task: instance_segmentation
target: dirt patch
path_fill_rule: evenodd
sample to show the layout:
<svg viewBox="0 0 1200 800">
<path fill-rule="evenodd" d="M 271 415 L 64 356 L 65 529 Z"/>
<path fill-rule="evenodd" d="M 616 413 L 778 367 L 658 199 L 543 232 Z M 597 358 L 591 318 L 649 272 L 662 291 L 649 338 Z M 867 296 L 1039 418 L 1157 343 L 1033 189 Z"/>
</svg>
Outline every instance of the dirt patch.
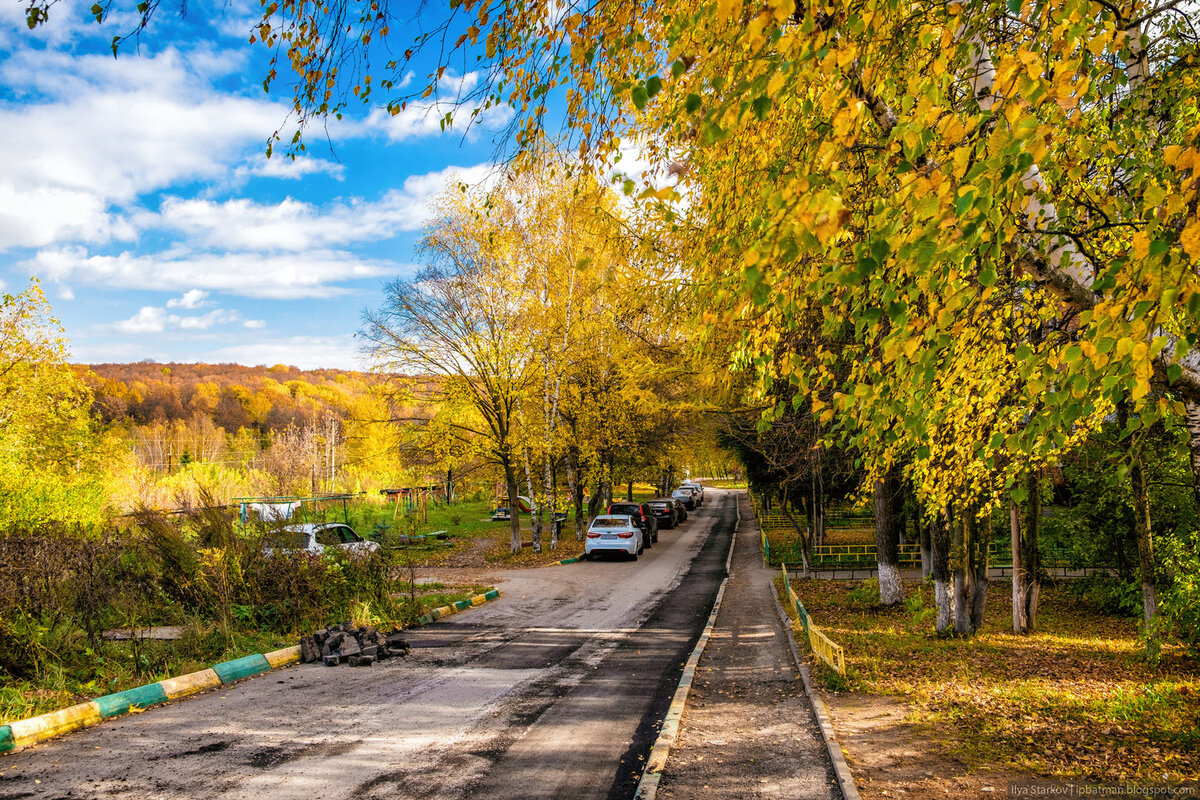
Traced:
<svg viewBox="0 0 1200 800">
<path fill-rule="evenodd" d="M 1025 773 L 987 771 L 973 772 L 961 762 L 941 752 L 940 740 L 910 723 L 914 708 L 898 699 L 884 696 L 846 693 L 824 694 L 840 742 L 863 798 L 910 798 L 917 800 L 948 797 L 1006 797 L 1010 782 L 1028 783 L 1044 779 L 1039 776 Z"/>
</svg>

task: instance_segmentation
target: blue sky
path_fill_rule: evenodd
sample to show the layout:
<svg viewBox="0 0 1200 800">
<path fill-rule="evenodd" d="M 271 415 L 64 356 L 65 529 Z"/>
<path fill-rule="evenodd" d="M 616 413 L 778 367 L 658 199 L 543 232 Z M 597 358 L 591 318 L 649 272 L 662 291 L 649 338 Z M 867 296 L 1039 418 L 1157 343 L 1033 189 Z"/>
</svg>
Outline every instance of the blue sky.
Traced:
<svg viewBox="0 0 1200 800">
<path fill-rule="evenodd" d="M 88 0 L 64 0 L 50 8 L 50 22 L 31 33 L 24 24 L 23 3 L 5 0 L 0 8 L 0 291 L 23 291 L 32 275 L 39 278 L 70 340 L 73 361 L 197 361 L 351 368 L 365 368 L 354 337 L 362 309 L 379 305 L 384 280 L 413 273 L 418 258 L 413 247 L 430 213 L 430 201 L 458 179 L 471 183 L 487 179 L 496 150 L 494 135 L 509 118 L 498 109 L 465 139 L 461 130 L 440 131 L 438 115 L 413 106 L 395 118 L 361 105 L 328 129 L 328 144 L 317 130 L 310 132 L 308 154 L 294 161 L 264 155 L 265 141 L 287 119 L 286 85 L 269 95 L 263 92 L 264 50 L 247 42 L 259 3 L 210 4 L 180 19 L 166 2 L 138 46 L 128 42 L 115 60 L 108 46 L 114 34 L 130 29 L 129 20 L 90 21 Z M 478 77 L 468 72 L 457 77 L 469 83 Z"/>
</svg>

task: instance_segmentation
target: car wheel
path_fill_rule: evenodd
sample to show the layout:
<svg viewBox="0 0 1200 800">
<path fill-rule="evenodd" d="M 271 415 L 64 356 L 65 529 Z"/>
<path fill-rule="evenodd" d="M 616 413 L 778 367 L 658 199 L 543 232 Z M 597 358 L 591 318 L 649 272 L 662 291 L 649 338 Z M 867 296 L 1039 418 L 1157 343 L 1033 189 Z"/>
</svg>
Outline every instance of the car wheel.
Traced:
<svg viewBox="0 0 1200 800">
<path fill-rule="evenodd" d="M 631 553 L 633 554 L 629 554 L 629 559 L 633 561 L 637 561 L 640 554 L 636 553 Z"/>
</svg>

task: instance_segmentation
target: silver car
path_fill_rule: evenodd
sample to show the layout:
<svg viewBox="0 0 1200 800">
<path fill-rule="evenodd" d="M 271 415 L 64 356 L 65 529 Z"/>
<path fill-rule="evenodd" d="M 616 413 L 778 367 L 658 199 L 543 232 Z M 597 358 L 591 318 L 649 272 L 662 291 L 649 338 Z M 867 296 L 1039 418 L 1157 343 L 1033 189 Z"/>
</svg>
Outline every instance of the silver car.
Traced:
<svg viewBox="0 0 1200 800">
<path fill-rule="evenodd" d="M 350 526 L 340 523 L 305 523 L 287 525 L 271 538 L 277 543 L 279 552 L 304 552 L 319 554 L 331 547 L 355 554 L 365 554 L 379 550 L 379 543 L 362 539 Z M 263 549 L 269 556 L 276 549 L 268 546 Z"/>
</svg>

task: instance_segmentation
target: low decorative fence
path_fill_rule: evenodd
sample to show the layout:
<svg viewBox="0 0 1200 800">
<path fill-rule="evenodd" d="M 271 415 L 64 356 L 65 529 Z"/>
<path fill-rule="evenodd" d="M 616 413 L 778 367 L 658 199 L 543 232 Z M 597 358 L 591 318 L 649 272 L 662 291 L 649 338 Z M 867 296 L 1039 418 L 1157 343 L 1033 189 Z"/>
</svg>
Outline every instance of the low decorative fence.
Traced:
<svg viewBox="0 0 1200 800">
<path fill-rule="evenodd" d="M 809 638 L 809 643 L 815 655 L 841 675 L 845 676 L 845 666 L 844 651 L 842 647 L 831 640 L 813 625 L 809 616 L 802 603 L 790 585 L 786 565 L 781 565 L 785 593 L 788 599 L 792 604 Z"/>
</svg>

